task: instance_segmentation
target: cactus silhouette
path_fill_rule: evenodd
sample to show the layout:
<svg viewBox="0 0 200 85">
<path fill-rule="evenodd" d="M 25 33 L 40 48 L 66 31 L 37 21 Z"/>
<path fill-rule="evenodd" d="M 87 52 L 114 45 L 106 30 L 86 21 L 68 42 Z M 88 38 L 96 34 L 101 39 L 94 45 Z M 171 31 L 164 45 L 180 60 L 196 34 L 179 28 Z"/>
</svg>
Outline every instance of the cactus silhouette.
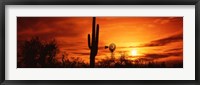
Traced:
<svg viewBox="0 0 200 85">
<path fill-rule="evenodd" d="M 93 16 L 92 29 L 92 39 L 90 42 L 90 34 L 88 34 L 88 46 L 90 50 L 90 66 L 91 68 L 95 67 L 95 56 L 97 55 L 98 51 L 98 47 L 99 33 L 99 24 L 96 25 L 95 21 L 96 23 L 96 18 L 94 17 Z"/>
</svg>

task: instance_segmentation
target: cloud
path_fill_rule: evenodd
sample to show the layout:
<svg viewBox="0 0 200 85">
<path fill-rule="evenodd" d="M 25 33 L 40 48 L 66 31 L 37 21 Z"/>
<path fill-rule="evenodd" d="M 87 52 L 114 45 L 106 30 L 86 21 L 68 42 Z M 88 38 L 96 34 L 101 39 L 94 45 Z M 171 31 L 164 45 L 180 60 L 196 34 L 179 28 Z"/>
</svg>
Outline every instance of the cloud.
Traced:
<svg viewBox="0 0 200 85">
<path fill-rule="evenodd" d="M 70 17 L 18 17 L 17 20 L 17 32 L 19 40 L 23 39 L 27 39 L 33 36 L 39 36 L 43 39 L 48 39 L 54 37 L 64 37 L 68 38 L 79 37 L 86 34 L 91 29 L 91 25 L 87 23 L 91 23 L 92 20 L 90 18 L 86 18 L 76 17 L 78 18 Z"/>
<path fill-rule="evenodd" d="M 164 24 L 170 23 L 171 22 L 175 22 L 179 21 L 183 19 L 183 17 L 162 17 L 164 18 L 159 18 L 154 20 L 153 22 L 159 24 L 163 25 Z"/>
<path fill-rule="evenodd" d="M 41 40 L 48 41 L 52 39 L 56 39 L 57 42 L 60 49 L 63 49 L 68 52 L 69 51 L 78 51 L 83 49 L 88 44 L 84 44 L 88 41 L 84 38 L 84 34 L 86 39 L 87 38 L 87 34 L 90 33 L 91 29 L 91 26 L 92 18 L 84 17 L 17 17 L 17 42 L 18 40 L 17 46 L 20 47 L 24 40 L 28 40 L 35 36 L 38 36 Z M 70 50 L 67 50 L 68 49 Z"/>
<path fill-rule="evenodd" d="M 152 61 L 156 60 L 169 58 L 174 56 L 178 58 L 178 57 L 182 57 L 183 56 L 183 52 L 171 52 L 167 53 L 154 53 L 146 54 L 143 56 L 137 56 L 133 58 L 137 58 L 137 60 L 146 61 Z M 129 58 L 131 58 L 130 56 Z"/>
<path fill-rule="evenodd" d="M 166 52 L 170 52 L 179 51 L 183 51 L 183 48 L 173 48 L 175 49 L 171 49 L 164 51 Z"/>
<path fill-rule="evenodd" d="M 171 43 L 182 41 L 183 41 L 183 33 L 179 33 L 181 34 L 178 34 L 167 37 L 160 39 L 151 41 L 151 42 L 138 46 L 136 47 L 149 47 L 162 46 L 167 45 Z"/>
<path fill-rule="evenodd" d="M 74 54 L 83 55 L 87 55 L 87 56 L 91 54 L 88 52 L 71 52 Z"/>
<path fill-rule="evenodd" d="M 159 55 L 159 53 L 145 54 L 146 59 L 147 58 L 154 59 L 164 58 L 172 56 L 183 56 L 183 52 L 171 52 L 167 53 L 160 53 Z"/>
</svg>

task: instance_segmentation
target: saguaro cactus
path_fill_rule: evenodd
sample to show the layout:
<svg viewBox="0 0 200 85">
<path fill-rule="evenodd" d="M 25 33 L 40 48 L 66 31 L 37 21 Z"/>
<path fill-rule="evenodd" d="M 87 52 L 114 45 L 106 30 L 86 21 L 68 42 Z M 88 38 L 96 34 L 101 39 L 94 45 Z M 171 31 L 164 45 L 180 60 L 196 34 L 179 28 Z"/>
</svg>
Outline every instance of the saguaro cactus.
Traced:
<svg viewBox="0 0 200 85">
<path fill-rule="evenodd" d="M 95 21 L 96 23 L 96 18 L 94 17 L 93 16 L 92 29 L 92 43 L 90 40 L 90 34 L 88 34 L 88 46 L 90 50 L 90 67 L 93 67 L 91 68 L 95 67 L 95 56 L 97 55 L 98 51 L 98 47 L 99 33 L 99 24 L 96 25 Z M 96 32 L 95 30 L 96 27 Z"/>
</svg>

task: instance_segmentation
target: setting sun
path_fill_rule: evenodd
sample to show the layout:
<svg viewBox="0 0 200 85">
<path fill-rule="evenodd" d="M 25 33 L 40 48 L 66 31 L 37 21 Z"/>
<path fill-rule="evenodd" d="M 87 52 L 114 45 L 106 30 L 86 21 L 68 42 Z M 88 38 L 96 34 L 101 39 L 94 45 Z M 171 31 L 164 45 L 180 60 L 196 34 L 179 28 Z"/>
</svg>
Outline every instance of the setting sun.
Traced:
<svg viewBox="0 0 200 85">
<path fill-rule="evenodd" d="M 136 51 L 135 49 L 131 51 L 131 55 L 134 56 L 138 55 L 137 54 L 137 49 Z"/>
</svg>

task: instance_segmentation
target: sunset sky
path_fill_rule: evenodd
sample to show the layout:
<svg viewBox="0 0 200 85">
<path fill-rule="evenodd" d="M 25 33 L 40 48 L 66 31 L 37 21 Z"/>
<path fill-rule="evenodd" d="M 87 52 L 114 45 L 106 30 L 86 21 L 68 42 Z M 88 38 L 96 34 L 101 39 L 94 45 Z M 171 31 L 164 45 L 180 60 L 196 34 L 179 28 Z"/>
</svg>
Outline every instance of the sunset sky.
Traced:
<svg viewBox="0 0 200 85">
<path fill-rule="evenodd" d="M 99 49 L 98 53 L 96 57 L 96 61 L 103 58 L 110 57 L 111 53 L 110 53 L 109 49 L 105 49 L 104 47 L 112 43 L 116 43 L 115 57 L 117 58 L 124 53 L 126 54 L 128 59 L 134 60 L 137 59 L 141 59 L 149 61 L 183 61 L 183 17 L 96 17 L 96 23 L 99 24 Z M 17 44 L 19 49 L 24 40 L 27 40 L 34 36 L 39 36 L 39 38 L 45 41 L 51 40 L 51 39 L 55 38 L 58 44 L 60 51 L 56 57 L 59 61 L 62 58 L 61 53 L 67 53 L 69 57 L 71 56 L 75 57 L 79 57 L 83 59 L 87 62 L 89 61 L 89 57 L 90 51 L 88 47 L 87 40 L 87 35 L 92 33 L 92 17 L 17 17 Z"/>
</svg>

